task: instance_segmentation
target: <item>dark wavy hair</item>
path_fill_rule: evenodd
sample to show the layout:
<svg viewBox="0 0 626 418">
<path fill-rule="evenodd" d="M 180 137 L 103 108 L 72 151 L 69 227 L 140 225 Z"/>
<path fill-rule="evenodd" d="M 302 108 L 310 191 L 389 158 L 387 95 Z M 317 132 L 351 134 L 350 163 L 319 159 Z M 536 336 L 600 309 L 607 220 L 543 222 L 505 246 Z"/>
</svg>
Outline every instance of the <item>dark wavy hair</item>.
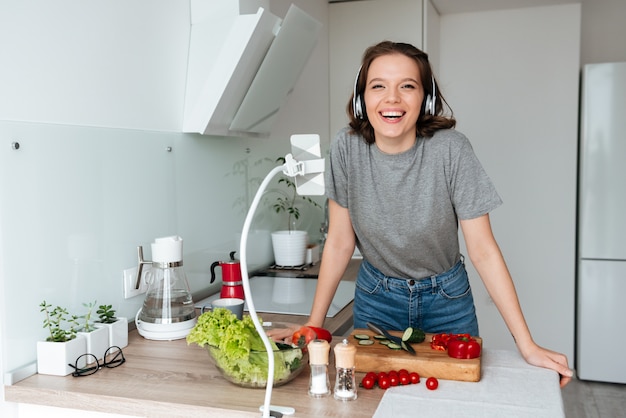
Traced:
<svg viewBox="0 0 626 418">
<path fill-rule="evenodd" d="M 432 81 L 434 77 L 427 54 L 410 44 L 384 41 L 368 48 L 363 55 L 361 68 L 356 83 L 356 92 L 362 95 L 365 89 L 369 68 L 372 62 L 379 57 L 394 54 L 402 54 L 414 60 L 418 66 L 425 98 L 433 93 Z M 416 123 L 417 135 L 424 137 L 432 137 L 437 130 L 454 128 L 456 124 L 451 108 L 445 100 L 435 79 L 436 95 L 434 115 L 426 114 L 424 102 Z M 354 92 L 347 106 L 347 113 L 350 120 L 349 125 L 353 131 L 363 136 L 368 144 L 375 143 L 374 130 L 365 113 L 363 119 L 357 118 L 354 113 L 353 104 Z M 451 111 L 449 116 L 443 115 L 443 104 Z M 364 99 L 361 105 L 365 108 Z"/>
</svg>

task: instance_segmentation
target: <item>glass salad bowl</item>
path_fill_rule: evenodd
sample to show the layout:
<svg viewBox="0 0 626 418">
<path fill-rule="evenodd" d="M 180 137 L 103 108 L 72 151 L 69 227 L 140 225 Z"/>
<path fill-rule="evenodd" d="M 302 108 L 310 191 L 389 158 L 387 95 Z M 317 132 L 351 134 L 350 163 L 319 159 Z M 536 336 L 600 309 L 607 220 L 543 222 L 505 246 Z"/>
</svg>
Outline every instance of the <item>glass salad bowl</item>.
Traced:
<svg viewBox="0 0 626 418">
<path fill-rule="evenodd" d="M 268 355 L 264 348 L 262 341 L 256 332 L 249 330 L 256 336 L 242 344 L 238 337 L 240 333 L 236 332 L 220 339 L 219 347 L 209 343 L 205 345 L 209 354 L 210 359 L 225 379 L 236 385 L 249 388 L 265 388 L 267 383 L 268 363 Z M 302 370 L 308 363 L 308 354 L 302 348 L 288 344 L 273 342 L 274 368 L 274 377 L 273 382 L 274 386 L 280 386 L 289 382 L 299 375 Z M 280 328 L 290 328 L 293 324 L 273 323 L 264 323 L 264 330 Z M 244 322 L 248 323 L 248 330 L 250 326 L 248 318 L 244 317 Z M 251 345 L 255 349 L 248 349 Z"/>
<path fill-rule="evenodd" d="M 212 361 L 225 379 L 236 385 L 249 388 L 265 388 L 267 383 L 268 355 L 266 351 L 250 351 L 248 357 L 237 362 L 234 362 L 227 358 L 219 348 L 208 345 L 207 348 Z M 275 387 L 283 385 L 297 377 L 308 362 L 307 354 L 303 352 L 301 348 L 288 346 L 279 344 L 282 348 L 273 352 L 275 361 L 274 384 Z"/>
</svg>

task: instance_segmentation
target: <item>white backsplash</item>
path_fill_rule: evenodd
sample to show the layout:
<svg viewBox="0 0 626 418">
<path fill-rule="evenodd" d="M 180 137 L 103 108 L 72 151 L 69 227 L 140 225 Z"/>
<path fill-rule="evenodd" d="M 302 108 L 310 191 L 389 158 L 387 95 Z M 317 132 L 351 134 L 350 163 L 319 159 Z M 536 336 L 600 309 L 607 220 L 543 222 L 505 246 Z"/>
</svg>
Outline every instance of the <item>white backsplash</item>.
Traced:
<svg viewBox="0 0 626 418">
<path fill-rule="evenodd" d="M 1 304 L 4 309 L 4 370 L 12 370 L 35 360 L 35 341 L 45 337 L 39 305 L 42 299 L 55 306 L 60 305 L 79 315 L 83 313 L 83 303 L 97 300 L 98 304 L 113 304 L 119 315 L 132 319 L 143 302 L 143 295 L 125 301 L 123 297 L 122 270 L 137 265 L 136 246 L 143 245 L 146 259 L 150 259 L 150 244 L 157 236 L 180 235 L 184 240 L 184 266 L 192 292 L 209 287 L 211 262 L 228 259 L 229 250 L 238 250 L 239 235 L 247 207 L 262 178 L 273 166 L 273 159 L 290 151 L 288 141 L 275 140 L 205 137 L 189 134 L 32 123 L 0 122 L 0 287 Z M 256 215 L 249 247 L 258 243 L 259 249 L 249 248 L 249 261 L 257 267 L 271 263 L 271 251 L 268 252 L 269 234 L 278 217 L 266 208 Z M 320 227 L 321 214 L 312 216 L 305 226 L 314 231 Z M 14 142 L 19 142 L 19 150 L 12 146 Z M 212 287 L 219 290 L 219 280 Z"/>
</svg>

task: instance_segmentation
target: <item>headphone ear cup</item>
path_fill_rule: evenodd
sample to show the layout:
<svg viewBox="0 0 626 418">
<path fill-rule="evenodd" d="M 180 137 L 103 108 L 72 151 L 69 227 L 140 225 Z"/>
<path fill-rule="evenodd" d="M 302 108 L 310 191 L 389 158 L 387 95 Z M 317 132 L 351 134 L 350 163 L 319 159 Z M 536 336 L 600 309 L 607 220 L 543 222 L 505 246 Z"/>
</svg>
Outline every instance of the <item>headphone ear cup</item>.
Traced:
<svg viewBox="0 0 626 418">
<path fill-rule="evenodd" d="M 353 111 L 355 116 L 360 119 L 364 119 L 365 112 L 363 108 L 362 99 L 361 95 L 356 95 L 356 97 L 353 108 L 354 107 Z"/>
<path fill-rule="evenodd" d="M 432 99 L 431 95 L 428 95 L 425 100 L 424 110 L 425 114 L 428 114 L 433 115 L 434 113 L 434 102 Z"/>
</svg>

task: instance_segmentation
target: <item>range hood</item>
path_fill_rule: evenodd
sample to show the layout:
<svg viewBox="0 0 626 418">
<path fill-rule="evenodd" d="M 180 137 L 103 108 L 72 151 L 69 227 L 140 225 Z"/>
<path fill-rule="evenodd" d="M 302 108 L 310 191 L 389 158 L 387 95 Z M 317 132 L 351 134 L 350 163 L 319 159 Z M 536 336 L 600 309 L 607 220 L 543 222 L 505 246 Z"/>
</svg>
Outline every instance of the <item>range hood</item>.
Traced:
<svg viewBox="0 0 626 418">
<path fill-rule="evenodd" d="M 268 136 L 275 117 L 292 90 L 316 44 L 322 24 L 292 4 L 283 20 L 260 7 L 256 14 L 240 14 L 227 21 L 204 20 L 192 23 L 183 128 L 184 132 L 226 136 Z"/>
</svg>

